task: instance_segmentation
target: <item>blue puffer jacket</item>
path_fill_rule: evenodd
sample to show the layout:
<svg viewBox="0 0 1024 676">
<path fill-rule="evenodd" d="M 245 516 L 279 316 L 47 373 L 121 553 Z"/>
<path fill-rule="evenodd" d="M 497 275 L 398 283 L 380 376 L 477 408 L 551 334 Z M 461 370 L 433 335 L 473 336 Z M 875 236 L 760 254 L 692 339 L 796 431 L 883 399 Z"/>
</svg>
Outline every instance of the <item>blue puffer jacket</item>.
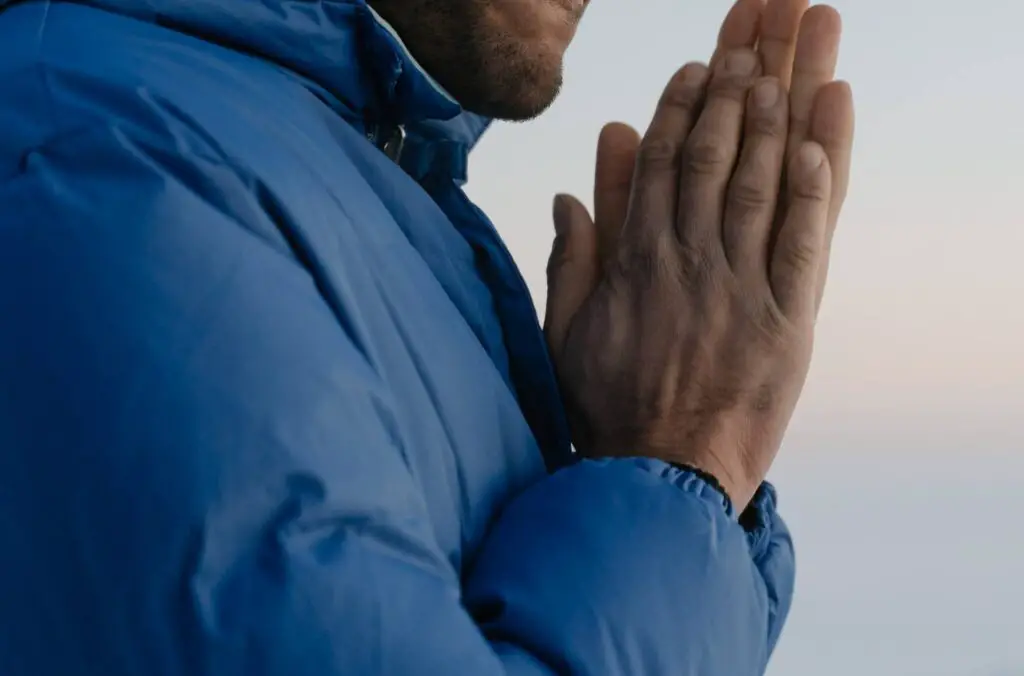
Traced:
<svg viewBox="0 0 1024 676">
<path fill-rule="evenodd" d="M 0 2 L 0 675 L 6 676 L 262 676 L 636 674 L 743 676 L 762 673 L 788 611 L 793 583 L 793 550 L 768 486 L 742 521 L 700 478 L 651 460 L 574 461 L 550 365 L 527 290 L 492 226 L 461 192 L 468 150 L 488 123 L 461 111 L 418 67 L 393 34 L 360 0 L 92 0 L 87 3 Z"/>
</svg>

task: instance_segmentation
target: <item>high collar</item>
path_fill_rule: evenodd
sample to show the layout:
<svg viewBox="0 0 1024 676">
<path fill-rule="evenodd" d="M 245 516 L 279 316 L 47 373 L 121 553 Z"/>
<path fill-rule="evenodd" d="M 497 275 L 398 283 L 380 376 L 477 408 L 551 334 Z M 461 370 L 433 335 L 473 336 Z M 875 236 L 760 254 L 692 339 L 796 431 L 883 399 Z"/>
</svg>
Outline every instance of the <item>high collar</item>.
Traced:
<svg viewBox="0 0 1024 676">
<path fill-rule="evenodd" d="M 466 111 L 419 65 L 393 29 L 362 0 L 137 0 L 74 0 L 86 4 L 154 23 L 269 60 L 293 72 L 335 105 L 347 117 L 373 123 L 406 126 L 425 136 L 452 142 L 469 150 L 489 124 L 489 120 Z M 10 1 L 0 0 L 0 9 Z"/>
</svg>

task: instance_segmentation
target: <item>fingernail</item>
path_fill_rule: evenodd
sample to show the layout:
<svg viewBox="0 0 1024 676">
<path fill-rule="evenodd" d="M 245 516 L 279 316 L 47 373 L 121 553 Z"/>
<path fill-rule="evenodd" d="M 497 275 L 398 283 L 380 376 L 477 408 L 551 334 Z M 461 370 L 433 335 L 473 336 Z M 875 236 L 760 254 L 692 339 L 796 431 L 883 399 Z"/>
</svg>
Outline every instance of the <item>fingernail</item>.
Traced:
<svg viewBox="0 0 1024 676">
<path fill-rule="evenodd" d="M 763 109 L 769 109 L 773 107 L 778 100 L 778 96 L 779 92 L 778 85 L 774 80 L 768 80 L 761 83 L 756 87 L 754 96 L 756 105 Z"/>
<path fill-rule="evenodd" d="M 757 63 L 757 58 L 752 52 L 745 50 L 731 52 L 726 59 L 725 65 L 728 72 L 735 75 L 749 75 L 755 70 Z"/>
</svg>

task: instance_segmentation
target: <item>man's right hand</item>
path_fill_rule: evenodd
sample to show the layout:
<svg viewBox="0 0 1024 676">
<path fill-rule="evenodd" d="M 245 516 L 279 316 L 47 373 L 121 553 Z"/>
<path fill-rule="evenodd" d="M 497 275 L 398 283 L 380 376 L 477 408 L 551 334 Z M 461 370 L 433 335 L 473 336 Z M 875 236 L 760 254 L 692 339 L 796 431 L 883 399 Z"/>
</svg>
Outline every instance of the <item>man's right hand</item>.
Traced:
<svg viewBox="0 0 1024 676">
<path fill-rule="evenodd" d="M 760 78 L 762 58 L 750 49 L 723 50 L 710 73 L 701 65 L 686 66 L 670 82 L 638 151 L 622 230 L 595 226 L 580 203 L 562 196 L 556 203 L 557 246 L 551 260 L 547 333 L 573 426 L 575 446 L 587 457 L 644 456 L 694 466 L 717 477 L 739 510 L 748 503 L 770 467 L 803 386 L 810 360 L 814 321 L 837 208 L 831 196 L 845 187 L 852 133 L 852 103 L 846 86 L 821 89 L 814 111 L 791 115 L 783 77 Z M 819 49 L 831 63 L 814 63 L 796 46 L 796 72 L 834 69 L 834 49 Z M 820 37 L 801 33 L 801 44 Z"/>
</svg>

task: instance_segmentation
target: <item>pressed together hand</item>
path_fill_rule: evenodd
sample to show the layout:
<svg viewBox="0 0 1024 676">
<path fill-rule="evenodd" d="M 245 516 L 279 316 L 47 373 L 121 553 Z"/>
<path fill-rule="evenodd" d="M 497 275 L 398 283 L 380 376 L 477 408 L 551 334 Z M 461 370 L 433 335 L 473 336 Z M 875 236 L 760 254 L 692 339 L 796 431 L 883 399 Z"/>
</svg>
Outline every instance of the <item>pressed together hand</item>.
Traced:
<svg viewBox="0 0 1024 676">
<path fill-rule="evenodd" d="M 626 125 L 608 125 L 599 140 L 594 220 L 577 200 L 561 195 L 555 204 L 556 244 L 549 267 L 550 286 L 546 329 L 579 451 L 588 457 L 643 456 L 694 466 L 715 476 L 740 510 L 748 503 L 770 467 L 801 392 L 811 359 L 814 322 L 824 286 L 832 235 L 846 192 L 853 132 L 853 101 L 847 84 L 833 81 L 840 31 L 839 15 L 824 5 L 807 11 L 806 0 L 740 0 L 726 19 L 711 66 L 688 64 L 672 78 L 642 139 Z"/>
</svg>

